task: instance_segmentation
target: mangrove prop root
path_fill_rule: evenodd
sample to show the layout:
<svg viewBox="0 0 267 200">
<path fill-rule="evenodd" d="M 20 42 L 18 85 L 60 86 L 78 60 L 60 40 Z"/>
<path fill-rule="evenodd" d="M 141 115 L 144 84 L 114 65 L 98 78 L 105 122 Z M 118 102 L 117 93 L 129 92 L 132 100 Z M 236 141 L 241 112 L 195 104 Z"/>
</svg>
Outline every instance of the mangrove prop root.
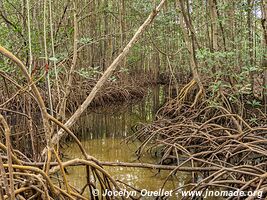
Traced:
<svg viewBox="0 0 267 200">
<path fill-rule="evenodd" d="M 114 189 L 120 191 L 120 188 L 117 183 L 103 168 L 96 159 L 88 155 L 77 138 L 69 129 L 75 122 L 89 105 L 94 98 L 96 94 L 108 79 L 119 63 L 128 53 L 132 46 L 151 23 L 159 12 L 166 0 L 162 0 L 158 6 L 154 9 L 146 20 L 123 50 L 121 54 L 116 58 L 93 88 L 89 95 L 79 108 L 74 114 L 64 125 L 48 113 L 44 100 L 36 84 L 33 80 L 26 67 L 18 58 L 2 46 L 0 46 L 0 53 L 17 64 L 23 75 L 27 81 L 26 89 L 30 88 L 41 112 L 42 125 L 45 136 L 46 147 L 44 151 L 45 159 L 42 169 L 33 166 L 21 165 L 22 161 L 14 162 L 17 156 L 11 149 L 10 134 L 10 130 L 2 115 L 0 119 L 1 123 L 4 128 L 4 133 L 6 142 L 6 146 L 1 143 L 1 146 L 4 151 L 0 152 L 1 160 L 0 165 L 2 174 L 7 168 L 9 173 L 1 175 L 9 178 L 4 180 L 6 190 L 1 190 L 1 197 L 15 199 L 15 196 L 22 199 L 29 199 L 35 197 L 50 199 L 65 199 L 65 197 L 69 199 L 85 199 L 72 187 L 68 183 L 64 169 L 64 168 L 73 165 L 82 165 L 86 167 L 87 173 L 94 176 L 94 181 L 93 185 L 103 191 L 107 189 L 112 190 Z M 85 160 L 79 159 L 71 160 L 63 163 L 54 148 L 58 143 L 64 132 L 65 131 L 75 139 L 85 157 Z M 57 172 L 63 177 L 64 185 L 59 187 L 52 179 L 52 175 Z M 54 123 L 61 129 L 57 134 L 53 134 L 54 127 L 51 125 Z M 57 162 L 57 166 L 51 168 L 51 161 L 55 158 Z M 4 105 L 14 100 L 14 99 L 20 91 L 14 96 L 2 105 Z M 19 181 L 24 179 L 24 177 L 28 177 L 30 181 Z M 7 163 L 2 162 L 5 156 Z M 45 192 L 42 191 L 49 191 L 49 195 Z"/>
<path fill-rule="evenodd" d="M 136 152 L 140 158 L 146 150 L 153 156 L 161 157 L 160 164 L 171 163 L 170 168 L 175 167 L 170 173 L 168 179 L 178 171 L 183 171 L 187 168 L 194 169 L 199 169 L 199 171 L 194 171 L 194 176 L 201 177 L 200 181 L 184 185 L 183 188 L 189 190 L 203 191 L 208 190 L 228 190 L 253 191 L 266 191 L 261 195 L 266 196 L 267 176 L 267 141 L 266 137 L 267 133 L 267 126 L 256 126 L 250 123 L 239 115 L 231 112 L 225 108 L 220 106 L 208 106 L 204 103 L 191 107 L 189 104 L 177 103 L 172 100 L 164 105 L 157 114 L 156 120 L 149 124 L 140 124 L 134 134 L 126 140 L 131 141 L 139 140 L 141 143 Z M 183 98 L 190 84 L 181 91 L 181 98 Z M 213 169 L 208 172 L 202 169 Z M 165 187 L 165 182 L 162 187 Z"/>
<path fill-rule="evenodd" d="M 98 161 L 94 158 L 86 153 L 80 142 L 74 134 L 70 130 L 57 120 L 48 114 L 43 100 L 38 89 L 28 73 L 26 68 L 23 63 L 10 52 L 2 47 L 0 45 L 0 52 L 15 62 L 20 67 L 30 86 L 33 91 L 34 96 L 37 101 L 42 114 L 43 123 L 46 139 L 46 160 L 43 164 L 43 170 L 33 166 L 22 165 L 23 161 L 19 160 L 16 154 L 23 155 L 23 154 L 16 150 L 13 153 L 11 146 L 10 136 L 11 134 L 10 129 L 3 116 L 0 114 L 0 122 L 3 128 L 6 144 L 5 145 L 0 142 L 0 147 L 2 151 L 0 154 L 1 158 L 0 163 L 1 172 L 5 189 L 0 191 L 1 199 L 9 198 L 14 200 L 16 195 L 21 198 L 30 199 L 29 195 L 38 197 L 43 195 L 47 197 L 47 193 L 40 192 L 44 190 L 49 191 L 51 198 L 67 197 L 70 199 L 75 199 L 78 197 L 85 200 L 77 192 L 69 187 L 64 170 L 64 163 L 62 163 L 58 155 L 58 152 L 55 151 L 51 142 L 52 137 L 51 132 L 51 121 L 53 122 L 63 129 L 75 139 L 81 150 L 87 160 L 77 162 L 82 163 L 79 165 L 90 166 L 90 170 L 98 174 L 94 184 L 99 186 L 103 190 L 111 190 L 113 189 L 120 190 L 120 189 L 115 180 L 100 167 Z M 65 187 L 61 188 L 56 185 L 52 179 L 51 172 L 57 168 L 51 169 L 50 170 L 52 157 L 55 156 L 64 182 Z M 38 176 L 38 178 L 32 179 L 27 183 L 19 181 L 25 177 L 36 177 L 34 176 Z M 3 163 L 3 158 L 6 158 L 7 164 Z M 5 173 L 5 169 L 8 169 L 8 174 Z M 34 175 L 29 176 L 29 172 Z M 93 160 L 93 162 L 89 162 L 88 160 Z M 72 161 L 71 163 L 76 163 L 76 161 Z M 45 199 L 51 199 L 49 197 Z"/>
</svg>

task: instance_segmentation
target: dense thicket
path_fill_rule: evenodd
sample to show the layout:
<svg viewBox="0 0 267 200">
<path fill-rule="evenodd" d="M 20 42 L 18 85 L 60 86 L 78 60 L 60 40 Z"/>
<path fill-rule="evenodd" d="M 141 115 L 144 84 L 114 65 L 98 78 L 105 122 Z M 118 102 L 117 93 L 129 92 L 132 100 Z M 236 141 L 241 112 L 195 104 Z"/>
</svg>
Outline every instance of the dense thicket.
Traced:
<svg viewBox="0 0 267 200">
<path fill-rule="evenodd" d="M 62 198 L 86 198 L 81 196 L 86 187 L 91 195 L 92 190 L 99 186 L 103 189 L 119 188 L 116 182 L 105 171 L 98 160 L 87 154 L 79 141 L 70 128 L 89 105 L 95 106 L 142 97 L 145 93 L 143 88 L 149 84 L 169 84 L 170 90 L 175 90 L 174 94 L 175 98 L 166 103 L 159 111 L 153 123 L 139 127 L 135 138 L 143 142 L 137 152 L 139 156 L 144 149 L 162 147 L 162 162 L 170 158 L 180 168 L 179 160 L 174 153 L 185 154 L 189 157 L 186 162 L 202 164 L 199 170 L 209 167 L 218 174 L 217 179 L 213 179 L 214 174 L 204 174 L 204 179 L 199 183 L 194 185 L 194 189 L 203 190 L 218 183 L 233 181 L 234 185 L 223 185 L 227 188 L 236 189 L 261 189 L 266 192 L 266 128 L 267 96 L 267 62 L 266 58 L 267 36 L 267 9 L 265 0 L 168 0 L 156 1 L 126 0 L 45 0 L 41 1 L 23 0 L 0 0 L 0 103 L 1 143 L 0 165 L 1 177 L 0 198 L 28 198 L 55 198 L 59 193 Z M 67 132 L 78 144 L 84 156 L 84 160 L 77 159 L 62 163 L 59 151 L 59 139 Z M 88 180 L 87 185 L 80 191 L 71 187 L 66 179 L 64 167 L 72 165 L 85 165 Z M 60 170 L 63 183 L 58 185 L 51 182 L 51 177 Z M 31 184 L 22 182 L 21 177 L 27 177 Z M 196 170 L 192 163 L 190 170 Z M 68 114 L 74 114 L 68 119 Z M 95 181 L 90 181 L 91 175 Z"/>
</svg>

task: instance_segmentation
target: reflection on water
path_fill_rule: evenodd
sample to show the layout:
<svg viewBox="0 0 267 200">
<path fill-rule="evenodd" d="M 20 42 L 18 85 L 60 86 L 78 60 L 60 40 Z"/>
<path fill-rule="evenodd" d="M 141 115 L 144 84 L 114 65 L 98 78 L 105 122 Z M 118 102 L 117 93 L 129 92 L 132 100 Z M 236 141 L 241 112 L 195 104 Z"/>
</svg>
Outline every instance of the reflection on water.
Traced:
<svg viewBox="0 0 267 200">
<path fill-rule="evenodd" d="M 137 148 L 138 143 L 125 144 L 123 141 L 124 138 L 132 134 L 131 127 L 139 122 L 151 121 L 156 111 L 163 102 L 164 100 L 164 93 L 162 89 L 158 88 L 152 88 L 146 98 L 132 105 L 123 105 L 105 109 L 101 109 L 94 112 L 88 113 L 81 118 L 76 128 L 76 132 L 87 152 L 91 155 L 102 161 L 110 161 L 135 162 L 156 163 L 149 155 L 144 155 L 141 161 L 136 161 L 136 157 L 134 153 Z M 157 190 L 161 187 L 167 176 L 170 171 L 161 171 L 160 173 L 156 170 L 137 168 L 115 167 L 104 167 L 114 178 L 122 181 L 132 186 L 140 189 Z M 69 168 L 69 178 L 73 186 L 81 188 L 85 184 L 86 180 L 84 168 L 74 167 L 76 168 Z M 179 173 L 168 182 L 166 188 L 170 190 L 182 185 L 186 182 L 188 182 L 189 177 L 187 173 Z M 69 158 L 83 158 L 76 144 L 70 142 L 64 152 L 64 154 Z"/>
<path fill-rule="evenodd" d="M 139 122 L 145 122 L 152 121 L 153 118 L 160 105 L 162 105 L 165 100 L 164 98 L 165 94 L 163 88 L 157 87 L 152 88 L 154 89 L 149 90 L 148 95 L 143 99 L 138 101 L 131 104 L 125 104 L 114 106 L 108 106 L 104 108 L 99 108 L 93 111 L 90 111 L 83 116 L 74 128 L 76 133 L 82 141 L 83 140 L 97 138 L 109 138 L 109 137 L 122 139 L 132 134 L 131 127 Z"/>
<path fill-rule="evenodd" d="M 98 139 L 86 140 L 82 142 L 85 148 L 89 153 L 97 158 L 102 161 L 112 161 L 114 162 L 119 161 L 128 162 L 132 162 L 136 161 L 136 156 L 134 155 L 134 151 L 136 147 L 135 144 L 128 145 L 124 143 L 121 143 L 121 139 L 111 138 L 104 139 Z M 169 172 L 167 171 L 161 171 L 159 174 L 157 170 L 143 169 L 139 168 L 113 167 L 104 167 L 114 178 L 122 181 L 130 185 L 140 189 L 157 190 L 163 183 L 165 179 Z M 68 176 L 73 180 L 72 184 L 77 187 L 81 187 L 86 183 L 84 168 L 75 167 L 68 170 L 70 175 Z M 181 174 L 172 181 L 168 181 L 166 189 L 173 189 L 178 186 L 178 183 L 183 185 L 187 177 L 186 174 Z M 67 149 L 65 153 L 71 158 L 78 157 L 82 158 L 76 145 L 72 145 Z M 155 161 L 152 160 L 147 156 L 142 159 L 141 162 L 151 163 Z"/>
</svg>

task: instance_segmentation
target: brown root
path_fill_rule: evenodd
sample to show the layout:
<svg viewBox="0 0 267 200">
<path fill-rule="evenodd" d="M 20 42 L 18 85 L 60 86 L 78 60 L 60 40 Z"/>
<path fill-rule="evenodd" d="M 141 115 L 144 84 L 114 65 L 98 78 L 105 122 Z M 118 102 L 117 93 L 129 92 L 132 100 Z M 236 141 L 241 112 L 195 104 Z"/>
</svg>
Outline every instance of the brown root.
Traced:
<svg viewBox="0 0 267 200">
<path fill-rule="evenodd" d="M 232 113 L 225 108 L 220 106 L 209 106 L 205 101 L 196 107 L 186 104 L 174 104 L 173 100 L 165 105 L 158 113 L 157 120 L 150 124 L 141 124 L 137 129 L 136 133 L 127 140 L 130 141 L 139 140 L 142 142 L 136 152 L 137 156 L 141 157 L 144 152 L 149 152 L 153 156 L 161 157 L 159 164 L 168 164 L 176 167 L 170 174 L 170 176 L 186 167 L 190 168 L 201 167 L 202 169 L 217 168 L 217 170 L 206 172 L 200 169 L 198 172 L 192 172 L 192 183 L 182 187 L 188 190 L 204 191 L 209 190 L 234 190 L 238 189 L 241 191 L 264 191 L 262 196 L 266 196 L 267 176 L 267 153 L 266 149 L 267 145 L 267 126 L 256 126 L 248 122 L 239 115 Z M 189 85 L 181 91 L 185 94 Z M 200 181 L 196 181 L 196 177 L 200 177 Z M 176 188 L 178 190 L 183 188 Z"/>
</svg>

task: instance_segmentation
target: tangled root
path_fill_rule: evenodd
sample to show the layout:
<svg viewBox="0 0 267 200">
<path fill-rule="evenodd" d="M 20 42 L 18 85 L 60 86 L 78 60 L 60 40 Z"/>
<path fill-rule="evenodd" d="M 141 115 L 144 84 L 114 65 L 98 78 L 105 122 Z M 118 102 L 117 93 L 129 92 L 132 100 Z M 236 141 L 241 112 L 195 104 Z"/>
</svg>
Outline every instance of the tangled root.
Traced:
<svg viewBox="0 0 267 200">
<path fill-rule="evenodd" d="M 223 107 L 219 106 L 208 106 L 204 103 L 195 108 L 185 104 L 173 104 L 174 100 L 160 110 L 157 115 L 157 120 L 150 124 L 141 124 L 136 127 L 136 133 L 128 139 L 132 141 L 139 140 L 142 142 L 136 152 L 140 158 L 145 150 L 153 156 L 161 156 L 160 164 L 170 164 L 178 167 L 170 173 L 170 176 L 178 171 L 180 167 L 188 166 L 195 167 L 199 167 L 200 171 L 196 173 L 192 173 L 192 183 L 176 189 L 183 189 L 200 191 L 211 190 L 229 190 L 252 191 L 261 191 L 263 196 L 266 196 L 267 190 L 267 141 L 266 137 L 267 133 L 267 126 L 253 126 L 237 114 L 233 114 Z M 214 169 L 215 166 L 218 169 L 214 171 L 209 169 Z M 228 197 L 230 199 L 235 197 Z"/>
<path fill-rule="evenodd" d="M 116 84 L 112 84 L 104 87 L 101 91 L 92 102 L 90 106 L 91 107 L 96 107 L 117 103 L 128 102 L 132 100 L 142 98 L 145 96 L 145 92 L 144 88 L 134 85 L 126 85 L 120 86 Z M 71 93 L 68 99 L 67 106 L 68 110 L 75 110 L 83 101 L 90 92 L 92 88 L 93 84 L 87 84 L 80 87 L 79 92 L 77 92 L 77 88 L 73 88 Z"/>
</svg>

